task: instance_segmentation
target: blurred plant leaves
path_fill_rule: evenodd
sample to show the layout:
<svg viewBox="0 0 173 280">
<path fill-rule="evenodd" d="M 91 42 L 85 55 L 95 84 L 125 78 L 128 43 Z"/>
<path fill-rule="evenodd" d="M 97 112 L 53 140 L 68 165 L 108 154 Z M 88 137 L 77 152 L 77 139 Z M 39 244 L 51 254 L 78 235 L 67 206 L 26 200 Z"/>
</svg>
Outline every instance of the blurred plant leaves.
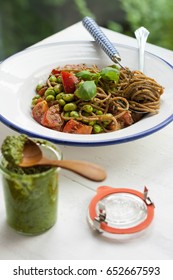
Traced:
<svg viewBox="0 0 173 280">
<path fill-rule="evenodd" d="M 1 60 L 59 31 L 79 21 L 86 16 L 92 16 L 100 25 L 115 31 L 123 33 L 134 37 L 134 31 L 141 26 L 145 26 L 150 31 L 149 42 L 169 49 L 173 50 L 172 30 L 173 30 L 173 0 L 159 0 L 155 1 L 147 0 L 143 1 L 139 0 L 130 0 L 126 1 L 122 0 L 94 0 L 11 0 L 0 0 L 0 60 Z"/>
<path fill-rule="evenodd" d="M 150 35 L 148 41 L 154 44 L 173 50 L 172 30 L 173 30 L 173 0 L 159 0 L 155 1 L 147 0 L 143 1 L 139 0 L 130 0 L 126 1 L 120 0 L 121 6 L 125 13 L 125 21 L 127 22 L 126 27 L 128 26 L 127 30 L 124 30 L 124 33 L 133 36 L 135 30 L 141 26 L 145 27 L 150 31 Z"/>
</svg>

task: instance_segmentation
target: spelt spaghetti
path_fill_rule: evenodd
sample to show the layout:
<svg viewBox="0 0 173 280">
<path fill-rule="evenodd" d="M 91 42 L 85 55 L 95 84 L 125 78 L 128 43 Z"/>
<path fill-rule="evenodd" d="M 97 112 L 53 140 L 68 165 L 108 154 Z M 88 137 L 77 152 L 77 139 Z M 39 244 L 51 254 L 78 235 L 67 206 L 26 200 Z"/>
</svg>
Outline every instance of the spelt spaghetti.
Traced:
<svg viewBox="0 0 173 280">
<path fill-rule="evenodd" d="M 150 113 L 154 114 L 158 113 L 160 106 L 160 98 L 164 90 L 162 86 L 158 84 L 155 80 L 138 71 L 129 71 L 129 69 L 120 69 L 114 66 L 110 66 L 100 69 L 95 65 L 89 67 L 83 63 L 78 65 L 67 65 L 63 67 L 59 67 L 53 69 L 45 83 L 37 85 L 36 94 L 32 101 L 32 115 L 37 122 L 46 127 L 64 132 L 75 133 L 103 133 L 121 129 L 127 126 L 131 125 L 142 117 L 144 113 Z"/>
</svg>

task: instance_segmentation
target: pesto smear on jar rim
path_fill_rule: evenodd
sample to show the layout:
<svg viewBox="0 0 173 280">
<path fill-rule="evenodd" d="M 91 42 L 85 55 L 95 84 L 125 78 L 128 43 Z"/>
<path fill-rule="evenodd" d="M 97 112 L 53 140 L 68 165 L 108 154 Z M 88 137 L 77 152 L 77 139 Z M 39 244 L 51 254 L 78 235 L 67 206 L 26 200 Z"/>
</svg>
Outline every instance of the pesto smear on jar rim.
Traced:
<svg viewBox="0 0 173 280">
<path fill-rule="evenodd" d="M 38 174 L 36 173 L 44 172 L 50 169 L 52 167 L 50 166 L 44 166 L 24 167 L 20 167 L 19 164 L 22 161 L 23 157 L 23 152 L 25 143 L 30 140 L 25 134 L 20 134 L 22 135 L 8 136 L 6 137 L 1 147 L 1 151 L 4 158 L 3 164 L 6 169 L 12 172 L 23 175 Z M 48 141 L 43 140 L 39 140 L 37 141 L 33 139 L 32 140 L 33 141 L 34 141 L 40 145 L 46 145 Z"/>
<path fill-rule="evenodd" d="M 18 136 L 7 136 L 2 145 L 1 150 L 3 156 L 8 162 L 12 164 L 17 165 L 22 161 L 23 155 L 24 146 L 25 144 L 28 140 L 27 136 L 23 134 L 22 134 Z"/>
</svg>

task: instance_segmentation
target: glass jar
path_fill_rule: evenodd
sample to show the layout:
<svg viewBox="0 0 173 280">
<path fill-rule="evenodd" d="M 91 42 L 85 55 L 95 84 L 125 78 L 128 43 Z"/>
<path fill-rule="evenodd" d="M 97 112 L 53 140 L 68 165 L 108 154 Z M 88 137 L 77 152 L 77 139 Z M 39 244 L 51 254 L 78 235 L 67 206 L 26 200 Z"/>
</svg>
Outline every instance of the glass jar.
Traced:
<svg viewBox="0 0 173 280">
<path fill-rule="evenodd" d="M 11 170 L 7 167 L 7 163 L 5 159 L 1 155 L 0 160 L 0 168 L 2 172 L 2 179 L 4 194 L 6 211 L 7 223 L 14 229 L 18 232 L 28 235 L 32 235 L 39 234 L 44 232 L 50 228 L 55 224 L 57 217 L 58 184 L 58 178 L 59 168 L 53 168 L 47 167 L 47 170 L 45 170 L 41 167 L 39 170 L 35 166 L 35 170 L 37 169 L 37 173 L 33 171 L 31 174 L 18 174 L 15 170 Z M 50 159 L 61 159 L 62 155 L 60 151 L 52 143 L 45 141 L 38 140 L 39 144 L 44 156 Z"/>
</svg>

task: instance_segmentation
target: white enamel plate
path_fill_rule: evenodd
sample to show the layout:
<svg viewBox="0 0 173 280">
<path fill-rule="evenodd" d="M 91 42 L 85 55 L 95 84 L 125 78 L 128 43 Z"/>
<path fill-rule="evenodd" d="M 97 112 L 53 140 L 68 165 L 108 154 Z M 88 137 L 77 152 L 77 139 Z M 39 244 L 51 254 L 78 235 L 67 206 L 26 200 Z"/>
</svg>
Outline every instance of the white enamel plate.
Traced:
<svg viewBox="0 0 173 280">
<path fill-rule="evenodd" d="M 135 140 L 153 133 L 170 123 L 173 119 L 173 92 L 172 87 L 173 67 L 167 62 L 159 57 L 147 52 L 145 55 L 145 74 L 150 77 L 153 78 L 165 88 L 165 92 L 161 97 L 161 105 L 160 112 L 153 116 L 148 115 L 138 122 L 133 125 L 118 131 L 107 133 L 88 135 L 71 134 L 55 131 L 44 127 L 39 124 L 32 118 L 31 111 L 31 102 L 32 98 L 35 94 L 35 88 L 38 83 L 46 80 L 49 74 L 53 68 L 67 64 L 72 64 L 85 63 L 90 66 L 95 64 L 101 67 L 107 66 L 114 63 L 110 60 L 95 42 L 76 41 L 74 42 L 65 42 L 49 44 L 36 47 L 29 48 L 10 57 L 0 64 L 0 119 L 4 124 L 21 133 L 25 133 L 31 137 L 43 138 L 55 143 L 80 146 L 94 146 L 116 144 Z M 138 69 L 138 52 L 137 48 L 133 48 L 128 46 L 115 44 L 122 58 L 122 64 L 133 70 Z"/>
</svg>

